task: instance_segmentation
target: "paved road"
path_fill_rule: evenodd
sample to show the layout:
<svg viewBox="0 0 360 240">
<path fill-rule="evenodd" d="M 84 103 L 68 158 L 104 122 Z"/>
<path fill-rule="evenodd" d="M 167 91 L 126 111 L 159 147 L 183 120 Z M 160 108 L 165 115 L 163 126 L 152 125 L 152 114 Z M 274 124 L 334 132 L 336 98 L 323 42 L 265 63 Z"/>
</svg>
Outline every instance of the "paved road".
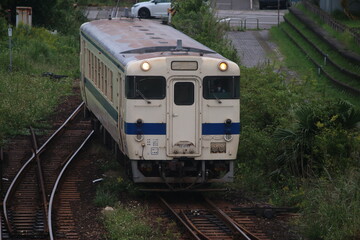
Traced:
<svg viewBox="0 0 360 240">
<path fill-rule="evenodd" d="M 232 42 L 237 51 L 241 61 L 241 65 L 248 67 L 254 67 L 263 65 L 267 64 L 271 61 L 269 57 L 271 55 L 273 56 L 275 53 L 275 56 L 279 54 L 277 48 L 275 44 L 269 41 L 269 30 L 262 30 L 260 31 L 230 32 L 226 35 Z"/>
<path fill-rule="evenodd" d="M 283 21 L 283 16 L 288 10 L 279 10 L 281 11 L 273 10 L 217 10 L 216 13 L 217 17 L 226 21 L 233 27 L 237 28 L 254 29 L 268 29 L 273 26 L 279 24 L 277 23 Z M 122 7 L 118 12 L 115 8 L 107 7 L 89 7 L 84 10 L 84 15 L 90 20 L 109 18 L 109 15 L 113 16 L 119 16 L 124 15 L 124 11 Z"/>
</svg>

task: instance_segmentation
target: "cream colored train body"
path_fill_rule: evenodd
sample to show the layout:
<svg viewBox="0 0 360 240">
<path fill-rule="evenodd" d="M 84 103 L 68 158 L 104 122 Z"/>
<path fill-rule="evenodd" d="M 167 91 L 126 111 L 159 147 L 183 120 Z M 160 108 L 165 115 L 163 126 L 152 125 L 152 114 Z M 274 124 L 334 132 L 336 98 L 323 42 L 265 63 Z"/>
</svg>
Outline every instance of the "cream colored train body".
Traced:
<svg viewBox="0 0 360 240">
<path fill-rule="evenodd" d="M 81 26 L 81 93 L 87 107 L 116 142 L 121 152 L 131 168 L 133 181 L 151 183 L 181 183 L 232 182 L 234 173 L 234 161 L 237 155 L 240 129 L 240 106 L 239 93 L 240 71 L 238 65 L 171 27 L 152 20 L 124 19 L 104 19 L 86 23 Z"/>
</svg>

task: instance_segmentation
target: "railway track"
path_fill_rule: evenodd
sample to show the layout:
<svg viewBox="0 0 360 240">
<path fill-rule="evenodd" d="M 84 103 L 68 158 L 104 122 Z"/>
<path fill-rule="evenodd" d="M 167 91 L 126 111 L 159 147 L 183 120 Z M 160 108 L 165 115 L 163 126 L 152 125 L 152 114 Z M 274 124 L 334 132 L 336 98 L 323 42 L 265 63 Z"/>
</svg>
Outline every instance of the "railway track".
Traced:
<svg viewBox="0 0 360 240">
<path fill-rule="evenodd" d="M 3 221 L 7 231 L 2 231 L 4 238 L 25 239 L 33 238 L 54 239 L 79 239 L 73 224 L 71 208 L 69 206 L 70 202 L 80 198 L 76 188 L 76 184 L 79 179 L 77 176 L 68 176 L 65 180 L 62 178 L 75 157 L 93 134 L 92 127 L 90 121 L 84 121 L 81 115 L 83 102 L 71 115 L 49 138 L 41 147 L 38 147 L 37 138 L 32 130 L 32 137 L 33 153 L 20 169 L 12 180 L 8 188 L 3 201 Z"/>
<path fill-rule="evenodd" d="M 204 239 L 209 240 L 234 240 L 232 239 L 241 240 L 270 240 L 261 230 L 256 227 L 256 223 L 251 221 L 246 215 L 233 214 L 236 212 L 232 212 L 231 216 L 218 207 L 209 199 L 199 194 L 193 194 L 190 196 L 185 197 L 173 196 L 169 196 L 165 197 L 158 195 L 158 197 L 164 208 L 169 211 L 186 230 L 191 239 L 202 240 Z"/>
</svg>

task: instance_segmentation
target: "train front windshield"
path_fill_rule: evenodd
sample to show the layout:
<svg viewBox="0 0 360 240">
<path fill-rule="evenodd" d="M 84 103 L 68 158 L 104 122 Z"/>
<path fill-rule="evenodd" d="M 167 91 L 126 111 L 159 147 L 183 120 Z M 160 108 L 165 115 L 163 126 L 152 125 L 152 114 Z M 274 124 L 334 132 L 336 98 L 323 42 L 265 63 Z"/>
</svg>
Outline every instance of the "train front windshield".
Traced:
<svg viewBox="0 0 360 240">
<path fill-rule="evenodd" d="M 166 95 L 166 81 L 164 77 L 158 76 L 128 76 L 126 80 L 125 86 L 126 90 L 126 97 L 129 99 L 164 99 Z"/>
<path fill-rule="evenodd" d="M 204 78 L 203 83 L 204 88 L 203 89 L 203 95 L 205 99 L 239 99 L 240 95 L 240 77 L 238 76 L 208 76 Z"/>
</svg>

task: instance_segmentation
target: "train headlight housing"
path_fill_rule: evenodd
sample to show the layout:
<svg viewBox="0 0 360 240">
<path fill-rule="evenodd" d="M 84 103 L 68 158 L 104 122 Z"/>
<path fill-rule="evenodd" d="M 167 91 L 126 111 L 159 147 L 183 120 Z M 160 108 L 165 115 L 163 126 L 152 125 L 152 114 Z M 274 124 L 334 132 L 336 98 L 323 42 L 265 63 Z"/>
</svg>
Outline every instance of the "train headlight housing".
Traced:
<svg viewBox="0 0 360 240">
<path fill-rule="evenodd" d="M 142 67 L 140 68 L 144 71 L 149 71 L 151 67 L 151 66 L 148 62 L 144 61 L 146 62 L 142 62 L 140 67 Z"/>
<path fill-rule="evenodd" d="M 224 129 L 225 128 L 224 140 L 227 142 L 231 141 L 233 138 L 231 134 L 232 122 L 232 120 L 230 119 L 226 119 L 224 123 L 225 125 Z"/>
<path fill-rule="evenodd" d="M 136 135 L 135 140 L 139 142 L 143 140 L 144 138 L 143 131 L 142 126 L 143 128 L 143 120 L 141 119 L 137 119 L 136 124 Z"/>
<path fill-rule="evenodd" d="M 218 66 L 219 70 L 225 72 L 223 71 L 227 71 L 228 67 L 228 64 L 225 62 L 220 62 Z"/>
</svg>

